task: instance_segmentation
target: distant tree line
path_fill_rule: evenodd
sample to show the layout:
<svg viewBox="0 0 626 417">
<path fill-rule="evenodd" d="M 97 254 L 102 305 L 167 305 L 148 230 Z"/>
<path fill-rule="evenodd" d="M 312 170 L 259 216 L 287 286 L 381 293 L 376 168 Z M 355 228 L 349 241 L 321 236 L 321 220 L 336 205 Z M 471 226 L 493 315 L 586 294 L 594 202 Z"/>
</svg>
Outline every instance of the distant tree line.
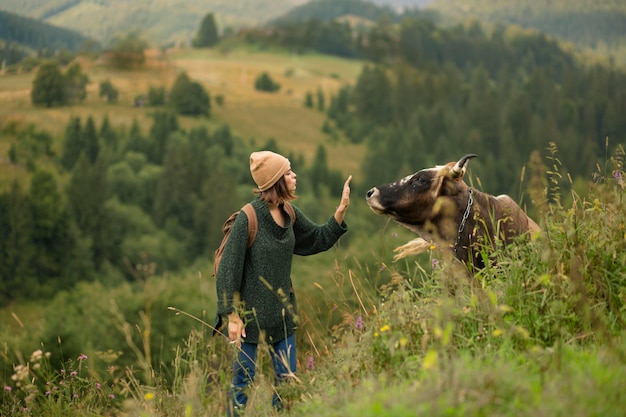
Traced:
<svg viewBox="0 0 626 417">
<path fill-rule="evenodd" d="M 50 134 L 31 127 L 20 131 L 11 159 L 13 163 L 26 165 L 32 173 L 28 186 L 16 183 L 0 193 L 0 296 L 0 306 L 12 300 L 48 297 L 81 281 L 100 281 L 108 285 L 134 279 L 143 266 L 153 268 L 155 274 L 187 267 L 194 262 L 210 260 L 222 236 L 221 225 L 235 208 L 252 198 L 252 186 L 247 164 L 250 148 L 225 125 L 209 130 L 203 125 L 186 131 L 181 128 L 175 111 L 166 108 L 153 111 L 153 123 L 148 132 L 143 132 L 136 121 L 128 131 L 116 129 L 105 116 L 98 124 L 93 118 L 72 117 L 64 129 L 61 151 L 57 154 L 52 151 Z M 309 179 L 320 194 L 322 185 L 332 183 L 337 192 L 341 190 L 342 176 L 328 169 L 325 149 L 319 148 Z M 52 161 L 54 168 L 42 168 L 38 162 L 44 159 Z M 236 190 L 242 184 L 249 184 L 242 197 Z M 263 148 L 280 151 L 271 140 Z M 291 159 L 304 169 L 301 159 L 290 154 Z M 63 175 L 54 175 L 58 169 Z"/>
<path fill-rule="evenodd" d="M 74 31 L 67 29 L 54 26 L 38 20 L 3 11 L 0 11 L 0 38 L 36 51 L 47 51 L 54 52 L 62 50 L 66 50 L 72 52 L 77 52 L 84 49 L 88 46 L 96 49 L 100 46 L 96 42 Z"/>
<path fill-rule="evenodd" d="M 341 132 L 352 141 L 369 144 L 365 173 L 367 183 L 394 178 L 413 169 L 454 159 L 457 152 L 475 152 L 484 156 L 472 165 L 491 175 L 480 180 L 487 190 L 520 195 L 519 173 L 534 152 L 543 153 L 549 142 L 554 142 L 560 150 L 561 162 L 569 169 L 574 180 L 587 178 L 602 164 L 607 148 L 626 143 L 626 123 L 621 115 L 626 114 L 626 75 L 620 68 L 580 63 L 556 41 L 541 33 L 496 26 L 487 31 L 476 21 L 445 28 L 437 25 L 430 19 L 417 18 L 413 15 L 404 17 L 399 25 L 389 17 L 383 17 L 373 26 L 364 30 L 336 21 L 308 20 L 301 24 L 283 22 L 271 30 L 242 33 L 248 41 L 280 45 L 296 51 L 315 51 L 347 57 L 355 57 L 369 61 L 354 85 L 345 85 L 329 102 L 323 130 L 334 138 Z"/>
</svg>

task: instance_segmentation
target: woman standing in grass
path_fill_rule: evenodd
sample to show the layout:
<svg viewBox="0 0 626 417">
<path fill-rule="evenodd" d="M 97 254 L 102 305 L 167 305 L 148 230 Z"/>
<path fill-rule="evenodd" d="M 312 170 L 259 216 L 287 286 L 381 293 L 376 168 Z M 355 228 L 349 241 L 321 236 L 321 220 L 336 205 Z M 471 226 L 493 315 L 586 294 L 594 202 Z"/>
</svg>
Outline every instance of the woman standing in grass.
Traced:
<svg viewBox="0 0 626 417">
<path fill-rule="evenodd" d="M 294 292 L 291 280 L 292 255 L 311 255 L 330 249 L 347 230 L 344 217 L 349 205 L 351 175 L 344 183 L 340 204 L 326 223 L 320 225 L 309 220 L 297 207 L 293 206 L 295 218 L 291 218 L 285 204 L 296 199 L 296 174 L 292 170 L 288 159 L 274 152 L 261 151 L 252 153 L 250 157 L 250 170 L 257 187 L 257 197 L 252 203 L 258 222 L 258 231 L 252 247 L 247 248 L 248 236 L 248 218 L 243 212 L 236 218 L 219 265 L 216 284 L 218 305 L 216 329 L 222 328 L 222 323 L 227 322 L 229 340 L 238 347 L 238 353 L 233 365 L 233 380 L 229 395 L 231 403 L 228 414 L 238 415 L 238 411 L 246 407 L 247 399 L 246 389 L 254 379 L 258 343 L 266 342 L 269 346 L 277 383 L 283 382 L 296 372 L 296 353 L 295 332 L 298 321 Z M 275 392 L 272 403 L 277 410 L 282 409 L 281 397 Z"/>
</svg>

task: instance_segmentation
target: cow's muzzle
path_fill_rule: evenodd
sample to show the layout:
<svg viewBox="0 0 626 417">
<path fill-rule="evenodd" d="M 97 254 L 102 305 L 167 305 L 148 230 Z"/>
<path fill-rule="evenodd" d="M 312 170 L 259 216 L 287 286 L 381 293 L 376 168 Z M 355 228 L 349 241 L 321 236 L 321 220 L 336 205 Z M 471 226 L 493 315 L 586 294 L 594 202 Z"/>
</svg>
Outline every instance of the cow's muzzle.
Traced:
<svg viewBox="0 0 626 417">
<path fill-rule="evenodd" d="M 377 214 L 381 215 L 385 213 L 385 211 L 379 200 L 380 193 L 378 188 L 375 187 L 366 192 L 366 201 L 370 208 Z"/>
</svg>

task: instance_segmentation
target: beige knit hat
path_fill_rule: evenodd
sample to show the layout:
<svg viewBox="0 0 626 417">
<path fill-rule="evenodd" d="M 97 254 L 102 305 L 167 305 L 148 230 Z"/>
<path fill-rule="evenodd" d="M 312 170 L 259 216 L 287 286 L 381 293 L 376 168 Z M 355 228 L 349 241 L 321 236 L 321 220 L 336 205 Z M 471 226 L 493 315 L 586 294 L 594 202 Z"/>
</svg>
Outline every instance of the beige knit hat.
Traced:
<svg viewBox="0 0 626 417">
<path fill-rule="evenodd" d="M 250 169 L 252 176 L 260 191 L 265 191 L 274 185 L 290 168 L 290 163 L 288 159 L 276 153 L 269 151 L 260 151 L 258 152 L 253 152 L 250 156 Z"/>
</svg>

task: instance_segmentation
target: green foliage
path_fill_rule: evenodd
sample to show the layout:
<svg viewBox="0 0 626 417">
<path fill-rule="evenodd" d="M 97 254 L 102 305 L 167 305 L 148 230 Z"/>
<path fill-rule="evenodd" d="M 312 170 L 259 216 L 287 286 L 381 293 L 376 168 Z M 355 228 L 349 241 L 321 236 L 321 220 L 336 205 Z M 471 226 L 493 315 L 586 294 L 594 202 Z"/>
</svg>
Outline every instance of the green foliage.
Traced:
<svg viewBox="0 0 626 417">
<path fill-rule="evenodd" d="M 34 105 L 44 105 L 47 107 L 60 106 L 80 102 L 86 98 L 86 86 L 89 81 L 87 75 L 83 74 L 80 65 L 77 63 L 72 64 L 67 70 L 65 74 L 61 73 L 59 66 L 56 62 L 49 61 L 42 64 L 39 69 L 36 77 L 33 82 L 33 86 L 31 92 L 31 100 Z"/>
<path fill-rule="evenodd" d="M 69 66 L 65 74 L 64 90 L 64 95 L 66 103 L 78 103 L 83 101 L 86 97 L 86 86 L 89 82 L 88 76 L 82 72 L 80 65 L 77 62 Z"/>
<path fill-rule="evenodd" d="M 43 105 L 47 107 L 51 107 L 65 104 L 66 100 L 64 88 L 65 81 L 57 63 L 52 62 L 48 62 L 41 65 L 36 77 L 33 82 L 33 86 L 31 92 L 31 100 L 34 105 Z"/>
<path fill-rule="evenodd" d="M 75 31 L 45 23 L 40 20 L 25 17 L 24 13 L 14 14 L 4 10 L 0 12 L 0 39 L 4 40 L 13 45 L 19 45 L 30 50 L 35 50 L 48 55 L 56 51 L 66 50 L 76 52 L 82 49 L 88 38 Z M 13 64 L 20 61 L 15 59 L 8 59 L 7 64 Z M 12 54 L 16 54 L 15 49 Z M 20 55 L 24 54 L 24 50 Z"/>
<path fill-rule="evenodd" d="M 100 83 L 99 92 L 99 97 L 104 98 L 107 102 L 112 103 L 116 103 L 118 99 L 119 92 L 109 80 L 106 80 Z"/>
<path fill-rule="evenodd" d="M 205 47 L 212 47 L 218 42 L 219 38 L 217 26 L 215 20 L 213 13 L 208 13 L 203 19 L 197 32 L 195 37 L 192 42 L 192 46 L 200 48 Z"/>
<path fill-rule="evenodd" d="M 185 115 L 210 117 L 211 104 L 210 97 L 204 88 L 200 83 L 191 80 L 184 71 L 177 78 L 170 93 L 169 103 L 173 106 L 177 113 Z"/>
<path fill-rule="evenodd" d="M 32 415 L 30 410 L 36 410 L 37 415 L 50 415 L 81 416 L 95 412 L 102 412 L 107 413 L 118 408 L 115 392 L 119 392 L 121 387 L 116 387 L 115 383 L 107 384 L 103 381 L 93 377 L 89 364 L 89 357 L 82 353 L 78 357 L 64 360 L 60 371 L 56 368 L 57 364 L 50 352 L 38 349 L 32 352 L 28 361 L 23 358 L 21 362 L 14 367 L 12 378 L 16 383 L 16 389 L 5 390 L 4 400 L 0 405 L 0 410 L 12 416 L 25 416 Z"/>
<path fill-rule="evenodd" d="M 148 93 L 148 104 L 151 106 L 161 106 L 165 104 L 166 100 L 166 92 L 164 86 L 158 87 L 153 87 L 151 86 Z"/>
<path fill-rule="evenodd" d="M 62 154 L 61 158 L 61 162 L 65 169 L 70 170 L 72 169 L 84 148 L 83 142 L 81 121 L 79 117 L 71 117 L 66 127 Z"/>
<path fill-rule="evenodd" d="M 263 72 L 256 78 L 255 83 L 255 89 L 260 91 L 271 92 L 275 92 L 280 90 L 280 84 L 274 81 L 267 72 Z"/>
<path fill-rule="evenodd" d="M 111 42 L 111 45 L 108 52 L 110 61 L 114 67 L 122 69 L 130 69 L 142 66 L 145 62 L 145 50 L 147 47 L 147 42 L 142 38 L 138 32 L 134 31 L 125 34 L 116 36 Z"/>
<path fill-rule="evenodd" d="M 527 28 L 533 28 L 542 32 L 575 44 L 580 48 L 587 48 L 614 55 L 625 45 L 626 41 L 622 28 L 626 22 L 626 8 L 622 2 L 612 1 L 597 3 L 585 0 L 575 1 L 560 0 L 542 4 L 538 7 L 525 7 L 520 1 L 510 2 L 500 2 L 493 0 L 486 0 L 476 1 L 469 5 L 453 0 L 439 0 L 433 2 L 432 8 L 448 18 L 453 20 L 476 19 L 490 23 L 515 25 Z"/>
<path fill-rule="evenodd" d="M 313 99 L 313 95 L 311 92 L 307 92 L 305 96 L 305 101 L 304 103 L 305 107 L 309 108 L 313 108 L 314 104 Z"/>
</svg>

